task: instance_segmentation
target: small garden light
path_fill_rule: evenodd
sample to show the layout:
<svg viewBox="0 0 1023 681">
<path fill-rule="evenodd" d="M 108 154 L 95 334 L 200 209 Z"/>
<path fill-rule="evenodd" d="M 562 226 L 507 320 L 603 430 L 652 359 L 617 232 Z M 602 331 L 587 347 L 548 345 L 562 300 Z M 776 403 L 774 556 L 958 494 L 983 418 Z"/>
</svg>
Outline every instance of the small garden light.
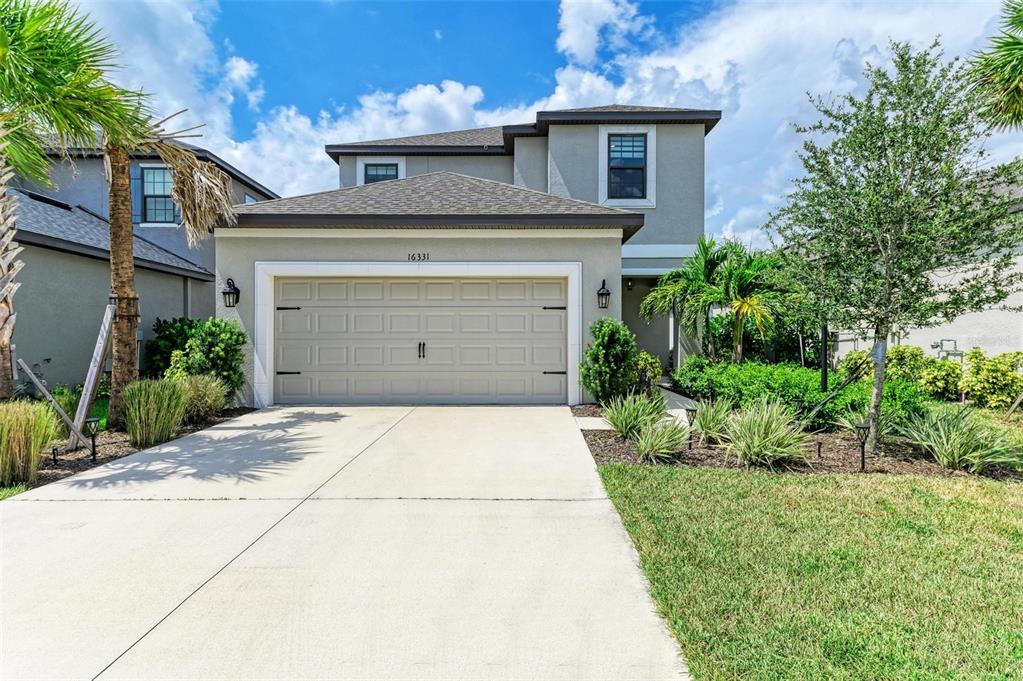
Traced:
<svg viewBox="0 0 1023 681">
<path fill-rule="evenodd" d="M 83 426 L 82 432 L 91 438 L 91 451 L 92 461 L 95 462 L 97 458 L 96 447 L 96 436 L 98 431 L 99 419 L 95 417 L 85 419 Z"/>
<path fill-rule="evenodd" d="M 606 280 L 602 280 L 602 284 L 600 288 L 597 292 L 598 306 L 601 309 L 608 309 L 611 294 L 610 290 L 606 286 Z"/>
<path fill-rule="evenodd" d="M 856 433 L 860 446 L 861 456 L 860 469 L 861 473 L 865 471 L 865 447 L 869 432 L 870 427 L 868 423 L 860 423 L 855 425 Z"/>
<path fill-rule="evenodd" d="M 686 407 L 685 409 L 687 417 L 689 429 L 690 429 L 688 447 L 690 451 L 693 448 L 694 430 L 693 426 L 697 412 L 696 406 L 691 407 Z"/>
<path fill-rule="evenodd" d="M 240 291 L 231 277 L 226 280 L 226 285 L 222 293 L 225 307 L 232 308 L 237 305 L 240 295 Z"/>
</svg>

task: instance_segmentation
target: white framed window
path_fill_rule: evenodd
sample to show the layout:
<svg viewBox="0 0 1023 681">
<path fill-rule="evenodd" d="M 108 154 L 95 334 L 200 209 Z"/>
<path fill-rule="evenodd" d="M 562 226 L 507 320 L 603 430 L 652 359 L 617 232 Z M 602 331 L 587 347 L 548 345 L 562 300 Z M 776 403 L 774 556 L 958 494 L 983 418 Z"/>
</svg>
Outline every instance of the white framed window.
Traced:
<svg viewBox="0 0 1023 681">
<path fill-rule="evenodd" d="M 405 168 L 405 156 L 356 156 L 356 186 L 383 180 L 396 179 L 402 179 L 406 177 Z"/>
<path fill-rule="evenodd" d="M 652 208 L 656 206 L 656 125 L 601 125 L 598 129 L 599 160 L 598 183 L 598 202 L 604 205 L 627 207 Z"/>
<path fill-rule="evenodd" d="M 166 166 L 154 164 L 140 164 L 142 188 L 141 222 L 145 225 L 163 225 L 176 224 L 176 208 L 171 195 L 172 181 L 172 173 Z"/>
</svg>

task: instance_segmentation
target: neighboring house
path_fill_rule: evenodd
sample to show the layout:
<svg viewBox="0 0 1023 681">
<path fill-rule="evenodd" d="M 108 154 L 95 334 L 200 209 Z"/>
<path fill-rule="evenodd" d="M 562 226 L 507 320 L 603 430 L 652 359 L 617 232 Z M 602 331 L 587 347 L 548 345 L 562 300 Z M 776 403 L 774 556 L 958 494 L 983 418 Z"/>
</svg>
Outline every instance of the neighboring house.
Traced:
<svg viewBox="0 0 1023 681">
<path fill-rule="evenodd" d="M 237 307 L 227 308 L 218 298 L 218 316 L 238 319 L 252 339 L 243 401 L 259 406 L 277 403 L 576 403 L 586 399 L 579 385 L 578 367 L 591 323 L 604 316 L 625 319 L 638 334 L 642 346 L 669 360 L 673 341 L 667 319 L 647 325 L 638 318 L 639 303 L 661 273 L 679 265 L 704 231 L 704 136 L 720 118 L 720 112 L 626 106 L 538 113 L 535 123 L 330 146 L 326 150 L 339 164 L 341 189 L 238 207 L 238 226 L 216 230 L 218 287 L 231 278 L 241 292 Z M 598 291 L 605 286 L 611 296 L 603 308 Z"/>
<path fill-rule="evenodd" d="M 51 187 L 17 177 L 12 184 L 19 201 L 16 241 L 26 247 L 21 259 L 27 264 L 17 278 L 22 284 L 15 299 L 17 318 L 14 339 L 18 355 L 31 365 L 38 362 L 49 384 L 83 382 L 110 289 L 108 205 L 108 190 L 101 151 L 77 148 L 67 160 L 54 156 Z M 212 237 L 190 250 L 170 193 L 170 174 L 155 154 L 133 153 L 130 169 L 135 231 L 136 286 L 140 300 L 140 342 L 151 337 L 154 319 L 180 317 L 206 318 L 213 315 L 218 291 L 214 285 L 215 243 Z M 240 204 L 276 198 L 276 194 L 207 150 L 185 144 L 200 158 L 214 163 L 231 177 L 235 199 Z"/>
<path fill-rule="evenodd" d="M 30 365 L 38 364 L 46 383 L 75 385 L 84 381 L 110 289 L 109 242 L 109 225 L 105 218 L 81 206 L 74 206 L 34 192 L 9 190 L 16 199 L 16 241 L 25 248 L 20 257 L 26 264 L 17 279 L 21 285 L 15 299 L 17 318 L 14 335 L 17 356 Z M 148 337 L 155 317 L 208 316 L 214 293 L 213 276 L 208 270 L 137 235 L 134 242 L 136 288 L 139 295 L 143 337 Z"/>
<path fill-rule="evenodd" d="M 680 265 L 681 260 L 691 254 L 704 229 L 704 138 L 720 119 L 721 111 L 621 105 L 538 112 L 533 123 L 493 127 L 326 146 L 327 153 L 338 163 L 341 188 L 441 171 L 449 171 L 503 182 L 557 196 L 626 209 L 645 215 L 645 227 L 621 249 L 622 278 L 607 282 L 622 302 L 622 318 L 636 334 L 640 347 L 660 357 L 665 366 L 676 363 L 681 349 L 668 319 L 656 319 L 648 324 L 639 315 L 639 304 L 662 274 Z"/>
</svg>

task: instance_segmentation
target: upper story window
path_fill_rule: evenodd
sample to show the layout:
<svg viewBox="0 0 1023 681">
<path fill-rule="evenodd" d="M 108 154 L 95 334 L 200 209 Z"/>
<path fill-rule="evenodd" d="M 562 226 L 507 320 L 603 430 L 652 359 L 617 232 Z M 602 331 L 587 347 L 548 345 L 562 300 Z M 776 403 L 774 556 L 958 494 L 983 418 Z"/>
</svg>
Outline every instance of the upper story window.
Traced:
<svg viewBox="0 0 1023 681">
<path fill-rule="evenodd" d="M 252 204 L 257 202 L 258 200 L 254 197 L 248 193 L 244 193 L 243 200 L 244 204 Z"/>
<path fill-rule="evenodd" d="M 164 167 L 142 167 L 142 222 L 147 223 L 174 223 L 176 218 L 174 202 L 171 197 L 172 177 L 170 170 Z"/>
<path fill-rule="evenodd" d="M 364 164 L 364 184 L 369 184 L 381 181 L 398 179 L 398 164 L 371 163 Z"/>
<path fill-rule="evenodd" d="M 608 134 L 608 173 L 607 198 L 612 199 L 645 199 L 647 192 L 646 163 L 647 157 L 646 150 L 647 134 Z"/>
</svg>

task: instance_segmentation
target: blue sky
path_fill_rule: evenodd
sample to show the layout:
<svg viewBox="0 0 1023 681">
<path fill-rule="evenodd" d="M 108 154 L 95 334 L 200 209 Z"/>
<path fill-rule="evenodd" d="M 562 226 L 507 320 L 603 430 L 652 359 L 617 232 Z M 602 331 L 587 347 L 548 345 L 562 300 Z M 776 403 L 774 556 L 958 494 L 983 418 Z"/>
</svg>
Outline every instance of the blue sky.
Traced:
<svg viewBox="0 0 1023 681">
<path fill-rule="evenodd" d="M 967 55 L 983 46 L 998 27 L 999 3 L 985 0 L 950 2 L 829 0 L 669 2 L 634 0 L 562 0 L 558 2 L 301 2 L 189 0 L 84 0 L 80 5 L 121 50 L 119 81 L 151 92 L 160 112 L 189 108 L 180 125 L 205 123 L 203 144 L 285 196 L 337 187 L 337 169 L 322 150 L 325 144 L 532 120 L 535 111 L 618 102 L 722 109 L 723 120 L 707 138 L 705 223 L 707 232 L 758 244 L 766 242 L 761 228 L 800 172 L 793 124 L 813 119 L 806 92 L 842 94 L 862 90 L 865 63 L 886 64 L 890 38 L 925 46 L 939 35 L 948 57 Z M 989 143 L 996 160 L 1023 153 L 1020 134 L 1002 134 Z"/>
</svg>

